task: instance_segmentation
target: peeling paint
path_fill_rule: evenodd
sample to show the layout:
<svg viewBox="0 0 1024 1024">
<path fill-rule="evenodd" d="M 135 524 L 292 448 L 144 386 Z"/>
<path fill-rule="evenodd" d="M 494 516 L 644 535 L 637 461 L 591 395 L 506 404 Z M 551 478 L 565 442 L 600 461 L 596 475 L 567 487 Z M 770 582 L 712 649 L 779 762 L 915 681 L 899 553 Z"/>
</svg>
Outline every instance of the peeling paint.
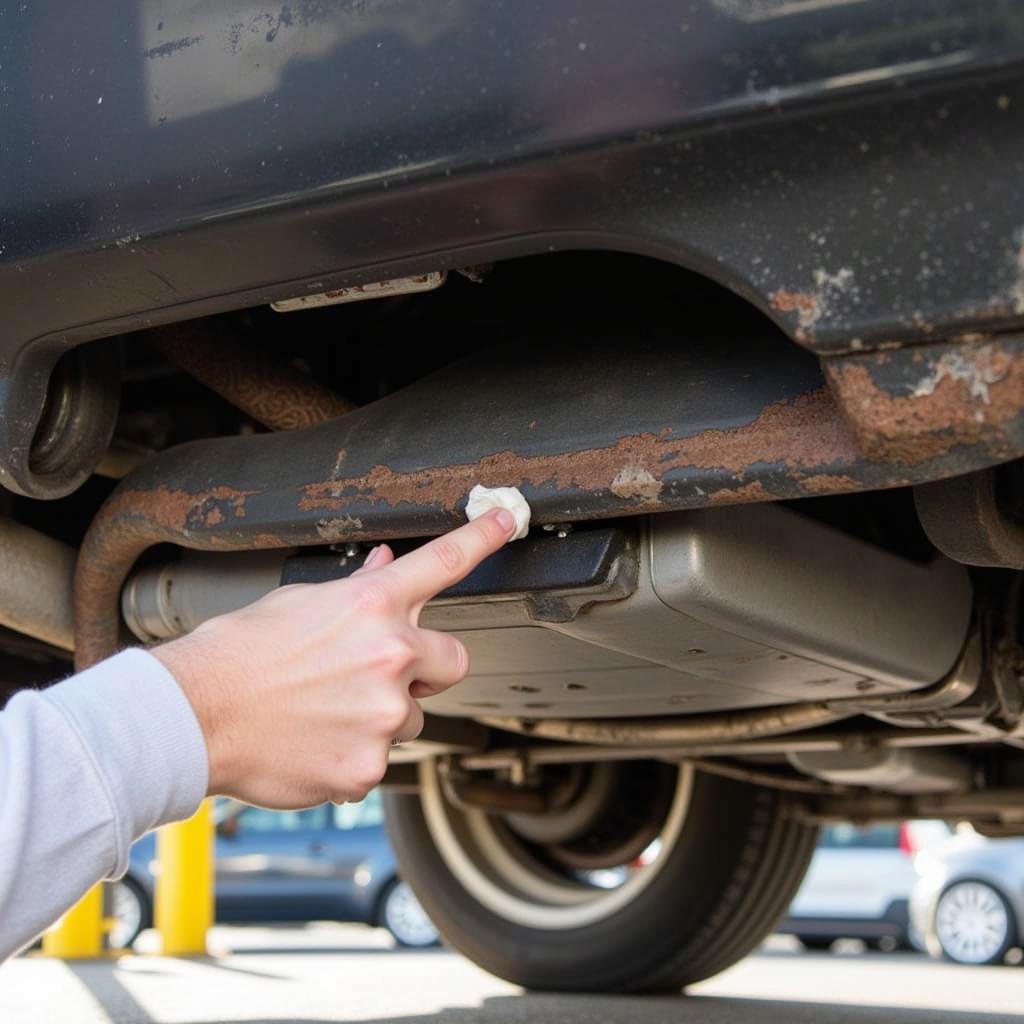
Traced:
<svg viewBox="0 0 1024 1024">
<path fill-rule="evenodd" d="M 641 465 L 627 465 L 616 474 L 611 483 L 610 490 L 616 495 L 625 499 L 635 498 L 653 500 L 657 498 L 661 491 L 663 486 L 662 482 Z"/>
<path fill-rule="evenodd" d="M 321 539 L 327 542 L 336 542 L 348 538 L 355 532 L 362 530 L 363 525 L 360 518 L 346 515 L 332 518 L 318 520 L 315 525 L 316 530 Z"/>
<path fill-rule="evenodd" d="M 938 362 L 932 372 L 920 381 L 913 391 L 915 397 L 932 395 L 942 380 L 946 378 L 963 381 L 967 384 L 971 396 L 989 404 L 989 387 L 1005 378 L 1010 368 L 1010 357 L 992 345 L 986 345 L 977 350 L 962 352 L 953 351 L 943 356 Z"/>
</svg>

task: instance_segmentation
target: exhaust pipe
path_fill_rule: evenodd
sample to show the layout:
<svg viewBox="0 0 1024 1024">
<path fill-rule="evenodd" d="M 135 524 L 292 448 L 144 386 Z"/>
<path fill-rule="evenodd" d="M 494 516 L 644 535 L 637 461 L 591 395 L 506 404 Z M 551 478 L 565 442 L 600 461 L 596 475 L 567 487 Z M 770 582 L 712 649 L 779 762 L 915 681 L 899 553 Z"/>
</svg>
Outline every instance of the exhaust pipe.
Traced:
<svg viewBox="0 0 1024 1024">
<path fill-rule="evenodd" d="M 67 651 L 74 650 L 74 638 L 71 596 L 76 556 L 75 549 L 4 516 L 0 521 L 0 564 L 4 565 L 0 578 L 0 625 Z"/>
</svg>

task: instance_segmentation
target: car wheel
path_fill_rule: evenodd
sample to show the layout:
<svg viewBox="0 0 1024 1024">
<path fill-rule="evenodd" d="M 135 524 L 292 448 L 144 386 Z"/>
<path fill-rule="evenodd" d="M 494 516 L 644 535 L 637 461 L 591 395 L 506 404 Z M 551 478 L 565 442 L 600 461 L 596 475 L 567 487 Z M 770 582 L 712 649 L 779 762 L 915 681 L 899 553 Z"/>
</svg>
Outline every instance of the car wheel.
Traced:
<svg viewBox="0 0 1024 1024">
<path fill-rule="evenodd" d="M 398 945 L 411 948 L 426 948 L 438 944 L 439 940 L 438 932 L 409 885 L 399 879 L 394 879 L 387 886 L 381 898 L 380 904 L 379 921 L 391 934 Z"/>
<path fill-rule="evenodd" d="M 830 937 L 812 936 L 808 936 L 798 935 L 797 937 L 802 945 L 808 950 L 814 951 L 827 952 L 831 951 L 834 939 Z"/>
<path fill-rule="evenodd" d="M 142 930 L 151 926 L 151 909 L 149 899 L 139 883 L 127 876 L 112 884 L 112 916 L 115 922 L 108 935 L 108 946 L 113 949 L 124 949 L 130 947 Z"/>
<path fill-rule="evenodd" d="M 937 902 L 934 923 L 935 937 L 944 956 L 957 963 L 978 965 L 1001 963 L 1015 939 L 1015 927 L 1010 907 L 1002 895 L 992 885 L 976 880 L 966 880 L 955 883 L 945 890 Z"/>
<path fill-rule="evenodd" d="M 584 774 L 577 802 L 546 815 L 492 813 L 448 801 L 435 764 L 421 763 L 419 794 L 387 796 L 387 822 L 403 878 L 407 879 L 447 942 L 491 973 L 533 989 L 599 992 L 673 991 L 721 971 L 758 946 L 784 912 L 804 875 L 818 830 L 797 821 L 778 792 L 657 762 L 638 762 L 572 767 Z"/>
</svg>

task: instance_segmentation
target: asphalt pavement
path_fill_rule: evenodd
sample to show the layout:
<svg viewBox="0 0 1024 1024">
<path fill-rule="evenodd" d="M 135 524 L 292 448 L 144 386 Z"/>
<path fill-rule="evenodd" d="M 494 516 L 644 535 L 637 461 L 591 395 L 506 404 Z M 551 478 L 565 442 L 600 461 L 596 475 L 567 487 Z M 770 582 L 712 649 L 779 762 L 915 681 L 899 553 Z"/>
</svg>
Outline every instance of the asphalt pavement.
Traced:
<svg viewBox="0 0 1024 1024">
<path fill-rule="evenodd" d="M 196 960 L 129 955 L 116 961 L 67 964 L 32 955 L 15 959 L 0 968 L 0 1023 L 19 1024 L 338 1024 L 704 1024 L 1024 1024 L 1024 969 L 1017 967 L 963 968 L 936 962 L 916 954 L 813 954 L 797 952 L 783 940 L 680 997 L 638 998 L 527 994 L 480 971 L 459 956 L 446 951 L 408 952 L 393 950 L 386 934 L 354 926 L 315 925 L 302 929 L 216 929 L 212 940 L 220 954 Z"/>
</svg>

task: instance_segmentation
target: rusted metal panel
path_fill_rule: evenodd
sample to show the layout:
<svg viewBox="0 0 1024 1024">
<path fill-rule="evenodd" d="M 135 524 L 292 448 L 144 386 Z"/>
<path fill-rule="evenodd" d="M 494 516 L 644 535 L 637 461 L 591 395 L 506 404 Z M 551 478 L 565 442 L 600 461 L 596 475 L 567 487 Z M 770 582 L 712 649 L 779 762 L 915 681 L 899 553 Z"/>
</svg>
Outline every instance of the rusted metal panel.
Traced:
<svg viewBox="0 0 1024 1024">
<path fill-rule="evenodd" d="M 552 523 L 897 486 L 942 478 L 1024 454 L 1019 340 L 1003 339 L 988 350 L 944 345 L 874 357 L 841 357 L 828 366 L 829 389 L 817 360 L 785 339 L 671 339 L 577 347 L 544 340 L 530 353 L 492 351 L 472 357 L 345 417 L 297 432 L 204 441 L 168 450 L 123 481 L 98 515 L 83 544 L 75 583 L 78 659 L 86 664 L 116 649 L 118 624 L 117 593 L 133 562 L 146 547 L 162 541 L 205 550 L 235 550 L 437 534 L 459 523 L 468 491 L 474 484 L 518 486 L 530 502 L 537 522 Z M 960 374 L 955 353 L 982 376 Z"/>
<path fill-rule="evenodd" d="M 954 473 L 976 468 L 979 455 L 987 462 L 1000 462 L 1020 454 L 1024 436 L 1024 339 L 1017 336 L 933 344 L 912 349 L 854 356 L 826 362 L 826 374 L 838 402 L 853 429 L 859 450 L 873 462 L 894 462 L 911 468 L 937 460 L 963 460 L 964 465 L 952 467 Z"/>
</svg>

